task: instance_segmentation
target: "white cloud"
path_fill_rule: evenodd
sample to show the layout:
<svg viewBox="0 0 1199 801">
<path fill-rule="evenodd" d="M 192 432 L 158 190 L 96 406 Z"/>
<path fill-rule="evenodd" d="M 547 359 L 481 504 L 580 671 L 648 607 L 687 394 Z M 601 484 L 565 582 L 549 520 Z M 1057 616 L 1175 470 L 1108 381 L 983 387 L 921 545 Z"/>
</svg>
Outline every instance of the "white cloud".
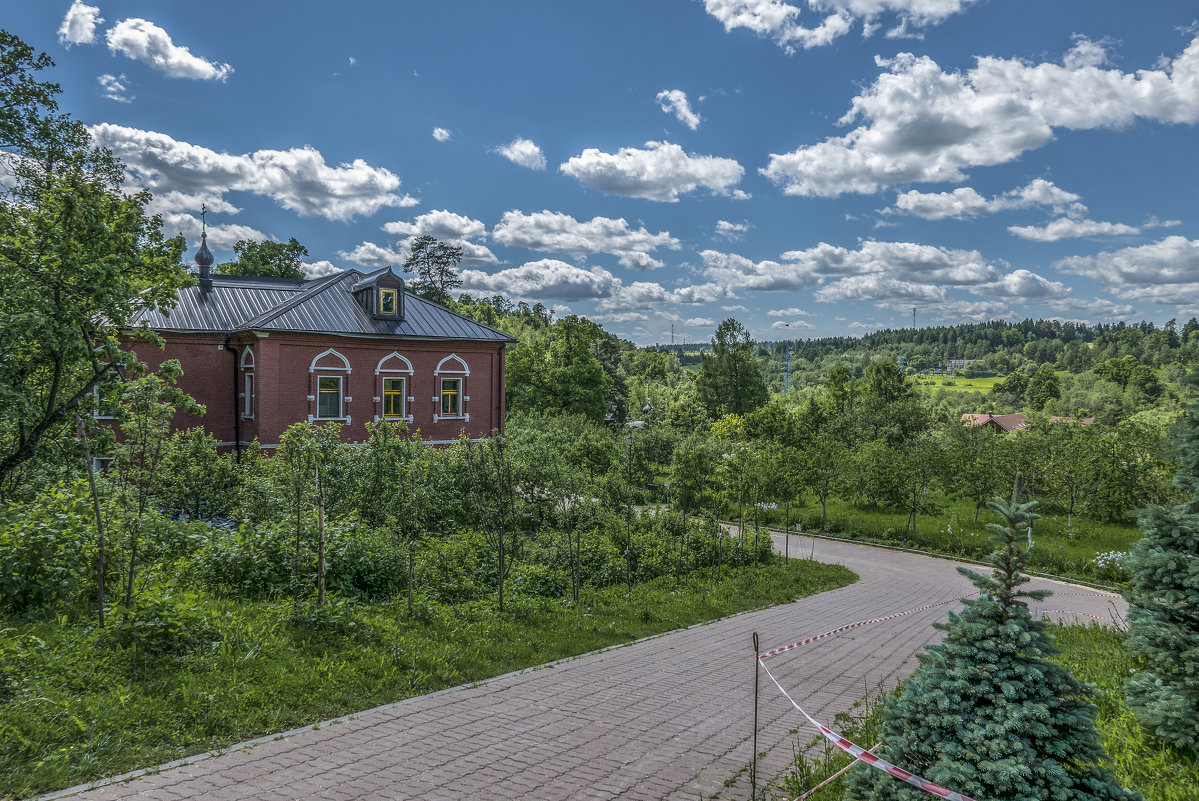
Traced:
<svg viewBox="0 0 1199 801">
<path fill-rule="evenodd" d="M 676 202 L 679 196 L 703 187 L 715 194 L 737 196 L 733 186 L 743 178 L 744 170 L 734 159 L 688 154 L 679 146 L 671 143 L 650 141 L 645 143 L 644 149 L 622 148 L 614 155 L 589 147 L 558 167 L 562 172 L 599 191 L 623 196 L 642 198 L 662 202 Z"/>
<path fill-rule="evenodd" d="M 604 323 L 625 324 L 633 322 L 648 322 L 650 318 L 646 313 L 635 311 L 627 312 L 616 312 L 604 314 L 604 313 L 588 315 L 588 318 L 596 322 Z"/>
<path fill-rule="evenodd" d="M 101 74 L 97 79 L 102 91 L 103 95 L 108 99 L 123 103 L 130 103 L 134 97 L 128 94 L 128 89 L 126 85 L 127 77 L 123 74 L 116 76 L 108 74 Z"/>
<path fill-rule="evenodd" d="M 728 241 L 739 241 L 748 230 L 750 226 L 747 222 L 736 223 L 724 220 L 718 220 L 715 227 L 716 236 L 726 239 Z"/>
<path fill-rule="evenodd" d="M 768 310 L 766 314 L 772 317 L 788 317 L 811 316 L 810 312 L 794 307 L 778 310 Z"/>
<path fill-rule="evenodd" d="M 362 242 L 351 251 L 339 251 L 339 256 L 344 259 L 363 266 L 371 267 L 402 266 L 407 259 L 407 253 L 390 249 L 370 242 Z"/>
<path fill-rule="evenodd" d="M 995 319 L 1010 319 L 1017 316 L 1007 304 L 995 301 L 977 301 L 949 300 L 938 303 L 924 312 L 931 314 L 932 321 L 943 322 L 983 322 Z M 894 308 L 901 308 L 906 311 L 910 303 L 893 305 Z"/>
<path fill-rule="evenodd" d="M 1148 300 L 1164 303 L 1176 303 L 1199 296 L 1199 240 L 1190 240 L 1182 236 L 1171 236 L 1154 243 L 1089 256 L 1073 257 L 1057 262 L 1055 267 L 1103 282 L 1115 294 L 1122 298 Z"/>
<path fill-rule="evenodd" d="M 683 325 L 690 327 L 713 327 L 716 325 L 716 321 L 712 319 L 704 317 L 696 317 L 683 320 Z"/>
<path fill-rule="evenodd" d="M 863 22 L 863 36 L 868 37 L 881 27 L 876 18 L 884 14 L 893 15 L 897 24 L 886 32 L 888 37 L 919 36 L 912 30 L 938 24 L 971 4 L 974 0 L 807 0 L 810 11 L 818 13 L 830 12 L 816 27 L 805 27 L 797 22 L 802 12 L 798 6 L 779 0 L 705 0 L 706 11 L 721 22 L 728 32 L 736 28 L 745 28 L 761 36 L 769 36 L 790 53 L 797 47 L 810 48 L 828 44 L 848 32 L 855 21 Z"/>
<path fill-rule="evenodd" d="M 731 305 L 724 305 L 720 307 L 723 311 L 736 313 L 737 312 L 745 313 L 749 311 L 747 307 L 737 304 Z"/>
<path fill-rule="evenodd" d="M 341 269 L 327 260 L 320 260 L 313 263 L 302 263 L 301 268 L 307 277 L 312 278 L 322 278 L 342 271 Z"/>
<path fill-rule="evenodd" d="M 1029 226 L 1009 226 L 1007 231 L 1023 239 L 1041 242 L 1053 242 L 1068 238 L 1076 238 L 1093 236 L 1130 235 L 1140 233 L 1140 228 L 1120 223 L 1105 222 L 1086 219 L 1061 218 L 1052 221 L 1043 227 Z"/>
<path fill-rule="evenodd" d="M 450 139 L 452 135 L 451 131 L 445 128 L 439 127 L 435 127 L 432 132 L 432 136 L 439 142 L 444 142 Z"/>
<path fill-rule="evenodd" d="M 876 273 L 863 275 L 852 275 L 823 286 L 814 292 L 815 300 L 822 302 L 859 301 L 901 301 L 905 303 L 920 302 L 943 302 L 947 296 L 944 288 L 931 284 L 900 280 Z"/>
<path fill-rule="evenodd" d="M 728 254 L 711 250 L 705 250 L 699 253 L 706 266 L 704 274 L 707 278 L 736 290 L 776 291 L 781 290 L 802 290 L 817 285 L 820 279 L 809 271 L 802 270 L 791 264 L 786 265 L 770 260 L 756 262 L 737 254 Z"/>
<path fill-rule="evenodd" d="M 490 274 L 475 270 L 463 270 L 460 275 L 464 283 L 463 288 L 468 291 L 504 294 L 510 297 L 531 300 L 551 299 L 571 301 L 609 297 L 620 287 L 619 280 L 602 268 L 596 267 L 585 269 L 555 259 L 543 259 Z"/>
<path fill-rule="evenodd" d="M 80 0 L 73 0 L 58 29 L 58 41 L 69 49 L 72 45 L 81 44 L 92 44 L 95 40 L 96 27 L 105 21 L 99 14 L 99 7 L 87 5 Z"/>
<path fill-rule="evenodd" d="M 793 329 L 813 329 L 816 327 L 811 323 L 804 320 L 795 320 L 791 321 L 775 320 L 769 328 L 778 330 Z"/>
<path fill-rule="evenodd" d="M 386 232 L 399 235 L 412 236 L 430 235 L 442 240 L 454 240 L 475 239 L 486 236 L 486 227 L 483 222 L 446 210 L 434 210 L 416 217 L 410 221 L 398 221 L 385 223 L 381 228 Z"/>
<path fill-rule="evenodd" d="M 793 51 L 795 46 L 809 48 L 828 44 L 851 29 L 852 17 L 844 11 L 837 11 L 825 17 L 816 28 L 807 28 L 795 22 L 801 9 L 780 0 L 704 0 L 707 12 L 721 22 L 728 32 L 736 28 L 745 28 L 761 36 L 769 36 L 789 52 Z"/>
<path fill-rule="evenodd" d="M 450 240 L 449 243 L 462 249 L 462 264 L 470 266 L 499 263 L 498 257 L 485 245 L 465 240 Z"/>
<path fill-rule="evenodd" d="M 357 62 L 356 58 L 352 56 L 348 57 L 348 62 L 350 66 L 356 66 Z"/>
<path fill-rule="evenodd" d="M 898 279 L 966 286 L 980 284 L 995 280 L 999 274 L 982 256 L 978 251 L 953 249 L 907 242 L 882 242 L 869 240 L 862 243 L 856 251 L 823 243 L 809 249 L 782 253 L 782 258 L 804 273 L 819 276 L 882 274 Z"/>
<path fill-rule="evenodd" d="M 546 170 L 546 159 L 540 147 L 531 140 L 518 137 L 509 144 L 496 148 L 496 152 L 518 165 L 535 170 Z"/>
<path fill-rule="evenodd" d="M 170 77 L 225 81 L 234 70 L 229 64 L 212 62 L 192 54 L 187 47 L 175 45 L 167 32 L 153 23 L 139 18 L 129 18 L 119 22 L 107 32 L 106 37 L 110 52 L 122 54 L 131 59 L 141 61 Z"/>
<path fill-rule="evenodd" d="M 971 292 L 978 294 L 1016 297 L 1028 299 L 1041 298 L 1058 298 L 1069 294 L 1070 289 L 1060 282 L 1051 281 L 1037 274 L 1024 269 L 1018 269 L 1009 274 L 1005 275 L 995 282 L 971 288 Z"/>
<path fill-rule="evenodd" d="M 226 191 L 244 191 L 272 198 L 285 208 L 303 215 L 343 221 L 374 213 L 385 207 L 403 207 L 419 202 L 410 196 L 396 194 L 401 180 L 385 168 L 372 167 L 360 159 L 334 166 L 328 165 L 319 151 L 310 147 L 285 150 L 262 150 L 240 155 L 221 153 L 174 139 L 164 134 L 103 123 L 89 128 L 97 145 L 110 148 L 125 165 L 132 181 L 154 193 L 175 192 L 221 198 Z"/>
<path fill-rule="evenodd" d="M 966 72 L 945 73 L 931 58 L 904 53 L 892 59 L 876 59 L 887 71 L 854 100 L 842 123 L 863 120 L 861 125 L 845 135 L 784 154 L 772 154 L 762 173 L 792 195 L 837 196 L 847 192 L 870 193 L 884 186 L 910 182 L 962 181 L 969 168 L 1007 163 L 1051 140 L 1055 127 L 1079 130 L 1127 125 L 1137 119 L 1192 124 L 1199 120 L 1199 40 L 1197 36 L 1179 56 L 1157 69 L 1127 73 L 1095 66 L 1095 43 L 1080 39 L 1060 65 L 990 57 L 979 58 L 975 66 Z"/>
<path fill-rule="evenodd" d="M 1133 306 L 1125 303 L 1120 303 L 1104 298 L 1096 298 L 1086 299 L 1074 297 L 1049 301 L 1047 305 L 1057 311 L 1090 320 L 1110 321 L 1114 319 L 1126 318 L 1134 315 L 1136 311 Z"/>
<path fill-rule="evenodd" d="M 686 93 L 680 90 L 674 89 L 660 91 L 656 97 L 662 111 L 672 115 L 692 131 L 698 128 L 701 118 L 691 108 Z"/>
<path fill-rule="evenodd" d="M 971 187 L 961 187 L 950 192 L 926 193 L 913 190 L 898 195 L 895 207 L 904 212 L 929 220 L 970 217 L 1010 210 L 1028 208 L 1036 205 L 1049 206 L 1060 212 L 1068 208 L 1085 211 L 1085 207 L 1079 208 L 1079 196 L 1061 189 L 1051 182 L 1044 179 L 1036 179 L 1025 186 L 987 199 Z"/>
<path fill-rule="evenodd" d="M 531 214 L 515 211 L 507 211 L 492 232 L 493 239 L 500 244 L 547 252 L 584 256 L 605 253 L 617 256 L 624 267 L 641 271 L 663 266 L 662 262 L 649 254 L 660 247 L 678 250 L 681 246 L 680 241 L 666 232 L 650 233 L 643 227 L 633 230 L 624 218 L 614 219 L 597 216 L 586 222 L 580 221 L 566 214 L 545 210 Z"/>
</svg>

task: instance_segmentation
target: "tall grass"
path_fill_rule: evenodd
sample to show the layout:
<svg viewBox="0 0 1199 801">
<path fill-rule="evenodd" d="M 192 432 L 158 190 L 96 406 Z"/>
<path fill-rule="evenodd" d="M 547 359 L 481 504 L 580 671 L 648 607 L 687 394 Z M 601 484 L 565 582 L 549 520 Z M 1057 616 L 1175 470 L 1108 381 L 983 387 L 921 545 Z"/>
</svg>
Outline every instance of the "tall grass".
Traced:
<svg viewBox="0 0 1199 801">
<path fill-rule="evenodd" d="M 450 605 L 420 599 L 410 618 L 403 600 L 357 605 L 337 603 L 334 613 L 293 615 L 290 602 L 221 599 L 198 592 L 196 602 L 207 636 L 187 652 L 150 653 L 120 644 L 109 630 L 97 629 L 84 619 L 59 618 L 0 627 L 0 797 L 20 797 L 163 762 L 451 686 L 469 682 L 848 584 L 857 578 L 845 568 L 777 558 L 757 567 L 723 568 L 719 581 L 711 570 L 699 570 L 681 580 L 666 576 L 635 586 L 629 599 L 623 585 L 584 591 L 578 605 L 562 599 L 512 595 L 502 615 L 490 600 Z"/>
</svg>

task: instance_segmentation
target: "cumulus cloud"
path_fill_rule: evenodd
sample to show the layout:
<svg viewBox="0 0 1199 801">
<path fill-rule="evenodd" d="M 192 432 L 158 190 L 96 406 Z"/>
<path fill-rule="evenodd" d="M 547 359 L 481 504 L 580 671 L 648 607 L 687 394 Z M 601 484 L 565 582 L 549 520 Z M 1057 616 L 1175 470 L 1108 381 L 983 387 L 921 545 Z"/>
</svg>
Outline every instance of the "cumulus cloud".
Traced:
<svg viewBox="0 0 1199 801">
<path fill-rule="evenodd" d="M 1060 282 L 1052 281 L 1025 269 L 1018 269 L 1009 274 L 1005 275 L 995 282 L 970 288 L 973 293 L 978 294 L 1006 296 L 1030 299 L 1059 298 L 1069 294 L 1070 289 Z"/>
<path fill-rule="evenodd" d="M 815 299 L 821 302 L 860 301 L 900 301 L 904 303 L 919 302 L 940 302 L 947 298 L 946 290 L 942 287 L 932 284 L 901 280 L 876 273 L 863 275 L 852 275 L 823 286 L 814 292 Z"/>
<path fill-rule="evenodd" d="M 686 93 L 680 90 L 673 89 L 660 91 L 657 95 L 656 99 L 662 111 L 672 115 L 692 131 L 698 128 L 701 118 L 691 108 Z"/>
<path fill-rule="evenodd" d="M 339 257 L 359 265 L 377 268 L 381 267 L 402 265 L 407 259 L 407 253 L 364 241 L 357 246 L 351 251 L 339 251 Z"/>
<path fill-rule="evenodd" d="M 775 330 L 796 329 L 812 329 L 816 327 L 813 324 L 804 320 L 795 320 L 789 321 L 777 320 L 772 322 L 770 328 Z"/>
<path fill-rule="evenodd" d="M 749 229 L 749 224 L 745 222 L 737 223 L 724 220 L 718 220 L 715 227 L 715 233 L 717 237 L 722 238 L 728 241 L 739 241 Z"/>
<path fill-rule="evenodd" d="M 856 21 L 863 22 L 863 36 L 869 36 L 881 26 L 877 19 L 882 15 L 893 17 L 896 24 L 887 31 L 888 37 L 917 36 L 914 30 L 938 24 L 971 4 L 974 0 L 807 0 L 811 12 L 828 14 L 814 27 L 806 27 L 800 23 L 801 8 L 781 0 L 704 0 L 707 12 L 721 22 L 728 32 L 740 27 L 773 39 L 790 53 L 797 47 L 808 48 L 826 45 L 848 32 Z"/>
<path fill-rule="evenodd" d="M 897 279 L 939 283 L 958 286 L 971 286 L 995 280 L 999 274 L 978 251 L 947 248 L 907 242 L 883 242 L 870 240 L 863 243 L 855 250 L 820 243 L 811 249 L 783 252 L 782 258 L 804 273 L 820 277 L 844 275 L 849 276 L 872 274 L 889 276 Z"/>
<path fill-rule="evenodd" d="M 1109 321 L 1133 316 L 1137 310 L 1131 304 L 1121 303 L 1104 298 L 1073 298 L 1068 298 L 1048 301 L 1047 305 L 1059 312 L 1072 315 L 1076 318 Z"/>
<path fill-rule="evenodd" d="M 341 269 L 327 260 L 320 260 L 312 263 L 301 263 L 301 268 L 307 277 L 312 278 L 322 278 L 342 271 Z"/>
<path fill-rule="evenodd" d="M 1165 304 L 1176 304 L 1199 296 L 1199 240 L 1191 240 L 1181 236 L 1171 236 L 1154 243 L 1088 256 L 1071 257 L 1057 262 L 1056 267 L 1104 283 L 1112 293 L 1123 299 L 1142 300 Z"/>
<path fill-rule="evenodd" d="M 788 317 L 811 316 L 810 312 L 794 307 L 778 310 L 767 310 L 767 316 L 778 317 Z"/>
<path fill-rule="evenodd" d="M 58 29 L 58 42 L 68 48 L 77 44 L 92 44 L 95 40 L 96 27 L 105 21 L 99 14 L 99 7 L 87 5 L 80 0 L 73 0 Z"/>
<path fill-rule="evenodd" d="M 451 131 L 445 128 L 439 127 L 435 127 L 432 132 L 432 136 L 439 142 L 444 142 L 450 139 L 452 135 Z"/>
<path fill-rule="evenodd" d="M 1083 237 L 1140 234 L 1140 228 L 1120 223 L 1105 222 L 1085 219 L 1061 218 L 1053 221 L 1042 227 L 1030 226 L 1009 226 L 1007 231 L 1023 239 L 1040 242 L 1054 242 L 1062 239 Z"/>
<path fill-rule="evenodd" d="M 546 159 L 540 147 L 531 140 L 518 137 L 509 144 L 496 148 L 496 152 L 518 165 L 535 170 L 545 170 L 547 164 Z"/>
<path fill-rule="evenodd" d="M 938 322 L 983 322 L 996 319 L 1010 319 L 1016 317 L 1012 309 L 1005 303 L 994 301 L 977 301 L 949 300 L 938 303 L 927 311 L 931 313 L 931 320 Z M 895 304 L 893 307 L 906 309 L 909 304 Z"/>
<path fill-rule="evenodd" d="M 584 269 L 556 259 L 542 259 L 490 274 L 476 270 L 463 270 L 460 276 L 467 291 L 498 293 L 521 299 L 555 299 L 569 302 L 574 301 L 609 297 L 620 287 L 620 282 L 610 273 L 599 267 Z"/>
<path fill-rule="evenodd" d="M 1079 204 L 1079 196 L 1061 189 L 1050 181 L 1043 179 L 1036 179 L 1027 185 L 987 199 L 971 187 L 961 187 L 951 192 L 927 193 L 911 190 L 898 196 L 895 206 L 898 210 L 929 220 L 952 218 L 958 219 L 1035 206 L 1049 206 L 1060 212 L 1068 208 L 1085 212 L 1085 208 Z"/>
<path fill-rule="evenodd" d="M 101 74 L 97 79 L 104 97 L 118 102 L 125 103 L 131 102 L 134 97 L 128 93 L 128 89 L 126 85 L 127 77 L 123 74 L 116 76 L 108 74 Z"/>
<path fill-rule="evenodd" d="M 716 326 L 716 321 L 710 318 L 702 317 L 693 317 L 683 321 L 683 325 L 690 327 L 712 327 Z"/>
<path fill-rule="evenodd" d="M 229 64 L 213 62 L 192 54 L 187 47 L 175 45 L 167 31 L 146 20 L 138 18 L 129 18 L 119 22 L 106 33 L 108 48 L 115 54 L 119 53 L 131 59 L 143 62 L 170 77 L 225 81 L 234 70 Z"/>
<path fill-rule="evenodd" d="M 284 208 L 305 215 L 343 221 L 374 213 L 382 208 L 411 206 L 419 202 L 410 196 L 397 194 L 401 180 L 385 168 L 373 167 L 361 159 L 331 167 L 318 150 L 308 147 L 285 150 L 262 150 L 235 156 L 177 140 L 164 134 L 104 123 L 89 128 L 97 144 L 109 148 L 125 165 L 132 182 L 157 194 L 173 192 L 219 198 L 227 191 L 244 191 L 272 198 Z"/>
<path fill-rule="evenodd" d="M 641 198 L 662 202 L 677 202 L 679 196 L 704 187 L 717 195 L 746 196 L 734 187 L 743 177 L 744 170 L 736 160 L 720 157 L 688 154 L 680 146 L 666 142 L 648 141 L 642 149 L 625 147 L 613 155 L 591 147 L 559 166 L 560 171 L 599 191 L 623 196 Z"/>
<path fill-rule="evenodd" d="M 442 240 L 459 240 L 480 238 L 486 236 L 486 227 L 483 222 L 446 210 L 434 210 L 416 217 L 410 221 L 397 221 L 384 224 L 381 228 L 386 232 L 399 235 L 412 236 L 430 235 Z"/>
<path fill-rule="evenodd" d="M 516 246 L 533 250 L 582 256 L 605 253 L 617 256 L 624 267 L 636 270 L 645 270 L 663 266 L 663 262 L 651 256 L 651 252 L 661 247 L 677 250 L 681 247 L 680 241 L 666 232 L 651 233 L 643 227 L 633 230 L 624 218 L 615 219 L 597 216 L 588 221 L 580 221 L 566 214 L 545 210 L 532 214 L 509 210 L 493 229 L 492 236 L 495 241 L 506 246 Z"/>
<path fill-rule="evenodd" d="M 785 265 L 773 260 L 754 261 L 738 254 L 729 254 L 711 250 L 705 250 L 699 253 L 706 266 L 704 272 L 705 277 L 736 290 L 778 291 L 808 289 L 818 284 L 820 279 L 809 271 L 802 270 L 791 264 Z"/>
<path fill-rule="evenodd" d="M 963 181 L 969 168 L 1007 163 L 1053 139 L 1054 128 L 1080 130 L 1128 125 L 1136 119 L 1192 124 L 1199 120 L 1199 40 L 1197 36 L 1180 55 L 1158 68 L 1128 73 L 1100 67 L 1095 60 L 1096 43 L 1079 39 L 1061 64 L 1031 64 L 1021 60 L 983 57 L 967 72 L 945 72 L 930 58 L 904 53 L 892 59 L 876 59 L 887 71 L 853 101 L 842 123 L 862 122 L 850 133 L 784 154 L 772 154 L 762 173 L 790 195 L 837 196 L 847 192 L 870 193 L 884 186 L 910 182 Z"/>
</svg>

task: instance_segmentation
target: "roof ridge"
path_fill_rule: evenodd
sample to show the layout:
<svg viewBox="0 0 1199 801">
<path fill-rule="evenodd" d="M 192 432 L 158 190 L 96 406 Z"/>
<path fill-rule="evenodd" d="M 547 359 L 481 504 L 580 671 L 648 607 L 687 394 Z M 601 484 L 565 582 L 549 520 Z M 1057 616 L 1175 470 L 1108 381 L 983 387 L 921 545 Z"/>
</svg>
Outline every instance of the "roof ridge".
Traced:
<svg viewBox="0 0 1199 801">
<path fill-rule="evenodd" d="M 337 274 L 318 279 L 310 286 L 299 292 L 294 297 L 236 325 L 234 330 L 258 327 L 268 323 L 316 295 L 335 285 L 345 278 L 355 275 L 363 275 L 354 268 L 348 268 Z"/>
<path fill-rule="evenodd" d="M 519 341 L 515 337 L 464 315 L 442 304 L 431 301 L 418 295 L 410 289 L 405 289 L 405 294 L 410 295 L 423 303 L 434 306 L 441 310 L 459 318 L 469 323 L 493 332 L 512 341 Z"/>
</svg>

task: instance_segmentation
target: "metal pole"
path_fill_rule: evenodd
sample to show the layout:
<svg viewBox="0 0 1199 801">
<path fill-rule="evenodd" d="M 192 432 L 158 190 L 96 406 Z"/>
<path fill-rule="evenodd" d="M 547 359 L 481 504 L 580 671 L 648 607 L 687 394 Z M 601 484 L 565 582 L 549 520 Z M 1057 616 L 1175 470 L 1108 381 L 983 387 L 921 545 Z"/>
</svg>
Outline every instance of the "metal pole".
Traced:
<svg viewBox="0 0 1199 801">
<path fill-rule="evenodd" d="M 100 629 L 105 627 L 104 589 L 104 562 L 105 550 L 103 520 L 94 475 L 94 465 L 91 458 L 89 445 L 82 417 L 77 417 L 77 428 L 83 451 L 82 455 L 88 475 L 90 489 L 97 526 L 97 555 L 96 560 L 98 621 Z"/>
<path fill-rule="evenodd" d="M 631 536 L 632 514 L 632 469 L 631 452 L 633 441 L 633 436 L 630 432 L 627 437 L 628 471 L 628 484 L 627 488 L 628 496 L 627 522 L 626 557 L 626 565 L 627 597 L 631 597 Z"/>
<path fill-rule="evenodd" d="M 758 723 L 759 677 L 759 633 L 753 632 L 754 660 L 754 712 L 753 735 L 753 754 L 750 778 L 751 782 L 751 801 L 756 801 L 757 797 L 756 790 L 756 770 L 758 749 L 757 745 Z"/>
</svg>

